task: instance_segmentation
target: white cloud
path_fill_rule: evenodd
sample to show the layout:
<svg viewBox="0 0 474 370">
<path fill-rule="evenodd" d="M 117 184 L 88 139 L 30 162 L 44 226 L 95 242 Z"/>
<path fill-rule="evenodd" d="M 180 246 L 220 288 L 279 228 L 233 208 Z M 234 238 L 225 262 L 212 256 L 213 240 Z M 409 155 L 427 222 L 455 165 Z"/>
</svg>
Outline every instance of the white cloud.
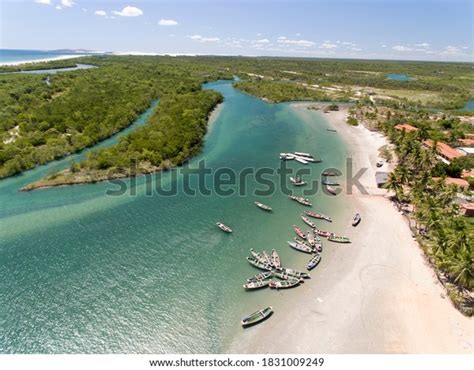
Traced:
<svg viewBox="0 0 474 370">
<path fill-rule="evenodd" d="M 255 40 L 256 43 L 269 43 L 270 41 L 270 40 L 266 38 L 262 38 L 264 39 Z"/>
<path fill-rule="evenodd" d="M 345 41 L 343 41 L 339 43 L 341 44 L 341 45 L 354 47 L 358 46 L 354 43 Z"/>
<path fill-rule="evenodd" d="M 460 48 L 455 46 L 446 46 L 442 52 L 441 53 L 442 55 L 453 56 L 463 55 L 464 54 Z"/>
<path fill-rule="evenodd" d="M 106 11 L 102 10 L 98 10 L 94 12 L 95 15 L 102 16 L 107 16 L 107 15 Z"/>
<path fill-rule="evenodd" d="M 425 42 L 425 43 L 414 44 L 414 46 L 419 47 L 425 48 L 429 48 L 430 46 L 430 44 L 429 44 Z"/>
<path fill-rule="evenodd" d="M 36 3 L 41 4 L 47 5 L 51 5 L 51 0 L 35 0 Z"/>
<path fill-rule="evenodd" d="M 278 36 L 277 42 L 283 44 L 295 46 L 306 48 L 314 46 L 316 44 L 312 41 L 306 40 L 300 40 L 288 39 L 288 38 L 284 36 L 280 36 L 279 38 Z"/>
<path fill-rule="evenodd" d="M 325 42 L 318 47 L 321 49 L 333 49 L 338 48 L 338 45 L 335 44 L 327 41 Z"/>
<path fill-rule="evenodd" d="M 381 47 L 383 48 L 387 48 L 387 45 L 386 44 L 382 44 Z"/>
<path fill-rule="evenodd" d="M 113 11 L 113 14 L 120 16 L 127 17 L 134 17 L 143 15 L 143 11 L 141 9 L 131 6 L 126 6 L 120 11 Z"/>
<path fill-rule="evenodd" d="M 404 52 L 408 51 L 412 51 L 412 48 L 411 48 L 407 46 L 399 45 L 395 45 L 397 46 L 393 46 L 392 49 L 396 51 Z"/>
<path fill-rule="evenodd" d="M 169 19 L 159 19 L 161 20 L 157 23 L 161 26 L 177 26 L 178 24 L 179 23 L 175 20 Z"/>
<path fill-rule="evenodd" d="M 55 8 L 55 9 L 60 10 L 62 10 L 62 7 L 59 5 L 58 4 Z"/>
<path fill-rule="evenodd" d="M 83 13 L 84 12 L 88 12 L 89 11 L 85 8 L 82 8 Z"/>
<path fill-rule="evenodd" d="M 71 0 L 61 0 L 61 3 L 63 7 L 71 7 L 76 4 Z"/>
<path fill-rule="evenodd" d="M 220 39 L 216 37 L 205 37 L 195 34 L 197 35 L 193 35 L 189 36 L 191 39 L 201 42 L 216 42 L 220 41 Z"/>
</svg>

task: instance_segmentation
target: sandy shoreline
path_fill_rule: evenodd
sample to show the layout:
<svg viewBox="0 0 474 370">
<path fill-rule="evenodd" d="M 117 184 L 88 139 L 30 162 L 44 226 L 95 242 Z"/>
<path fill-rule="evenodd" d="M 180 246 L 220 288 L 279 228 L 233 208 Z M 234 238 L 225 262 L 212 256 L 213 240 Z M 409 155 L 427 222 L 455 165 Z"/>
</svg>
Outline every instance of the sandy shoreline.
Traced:
<svg viewBox="0 0 474 370">
<path fill-rule="evenodd" d="M 425 260 L 422 251 L 412 237 L 407 222 L 385 196 L 385 190 L 377 189 L 374 177 L 379 147 L 387 142 L 381 134 L 370 132 L 362 126 L 355 127 L 345 124 L 347 109 L 324 114 L 347 144 L 347 156 L 353 159 L 354 174 L 360 168 L 368 168 L 360 181 L 370 195 L 362 195 L 356 189 L 352 195 L 343 195 L 347 204 L 345 215 L 349 220 L 356 211 L 362 214 L 362 222 L 358 227 L 347 231 L 353 241 L 351 245 L 335 247 L 327 242 L 322 262 L 317 268 L 316 278 L 294 291 L 280 293 L 292 298 L 287 310 L 275 313 L 273 318 L 262 324 L 239 334 L 227 351 L 234 353 L 472 353 L 474 344 L 472 320 L 458 312 L 445 295 L 444 289 Z"/>
<path fill-rule="evenodd" d="M 76 55 L 61 55 L 56 57 L 52 57 L 43 59 L 37 59 L 20 61 L 10 62 L 0 62 L 0 66 L 13 66 L 30 63 L 36 63 L 54 61 L 68 59 L 77 58 L 87 56 L 86 54 L 80 54 Z"/>
</svg>

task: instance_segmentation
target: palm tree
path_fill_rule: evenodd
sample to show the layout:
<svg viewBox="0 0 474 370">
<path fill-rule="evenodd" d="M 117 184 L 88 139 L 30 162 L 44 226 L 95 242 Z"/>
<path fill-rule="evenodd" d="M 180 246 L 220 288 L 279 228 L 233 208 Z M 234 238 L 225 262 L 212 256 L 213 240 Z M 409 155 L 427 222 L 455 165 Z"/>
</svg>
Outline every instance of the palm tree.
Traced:
<svg viewBox="0 0 474 370">
<path fill-rule="evenodd" d="M 403 190 L 402 183 L 396 171 L 390 173 L 388 177 L 387 181 L 384 187 L 395 194 L 394 199 L 396 200 L 397 204 L 398 210 L 400 210 L 400 201 L 403 196 Z"/>
<path fill-rule="evenodd" d="M 463 288 L 470 289 L 474 288 L 474 261 L 471 253 L 461 253 L 461 254 L 445 256 L 445 258 L 441 265 L 447 272 L 454 282 Z"/>
</svg>

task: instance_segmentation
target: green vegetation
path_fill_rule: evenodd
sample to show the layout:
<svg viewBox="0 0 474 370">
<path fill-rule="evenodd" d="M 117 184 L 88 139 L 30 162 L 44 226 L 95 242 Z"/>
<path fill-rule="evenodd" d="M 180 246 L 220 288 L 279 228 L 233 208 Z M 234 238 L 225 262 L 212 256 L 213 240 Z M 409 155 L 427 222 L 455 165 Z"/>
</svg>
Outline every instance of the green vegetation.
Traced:
<svg viewBox="0 0 474 370">
<path fill-rule="evenodd" d="M 31 71 L 32 70 L 47 69 L 66 68 L 75 67 L 77 63 L 76 64 L 77 59 L 68 59 L 60 60 L 45 62 L 37 62 L 18 65 L 6 66 L 0 66 L 0 73 L 5 72 Z"/>
</svg>

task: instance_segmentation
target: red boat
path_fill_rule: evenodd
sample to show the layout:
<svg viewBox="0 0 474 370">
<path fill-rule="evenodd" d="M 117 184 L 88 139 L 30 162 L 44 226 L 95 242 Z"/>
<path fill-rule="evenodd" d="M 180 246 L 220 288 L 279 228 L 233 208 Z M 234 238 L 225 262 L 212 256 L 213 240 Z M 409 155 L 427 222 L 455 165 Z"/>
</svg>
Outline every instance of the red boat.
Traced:
<svg viewBox="0 0 474 370">
<path fill-rule="evenodd" d="M 301 238 L 302 239 L 306 240 L 306 234 L 304 233 L 302 229 L 301 229 L 295 225 L 293 225 L 293 228 L 297 236 Z"/>
<path fill-rule="evenodd" d="M 332 219 L 330 217 L 323 214 L 319 214 L 315 212 L 311 211 L 304 211 L 304 213 L 308 216 L 319 219 L 321 219 L 325 220 L 329 222 L 332 222 Z"/>
<path fill-rule="evenodd" d="M 328 236 L 332 235 L 332 233 L 327 231 L 320 230 L 316 228 L 315 227 L 314 232 L 320 236 L 326 237 L 330 237 Z"/>
</svg>

